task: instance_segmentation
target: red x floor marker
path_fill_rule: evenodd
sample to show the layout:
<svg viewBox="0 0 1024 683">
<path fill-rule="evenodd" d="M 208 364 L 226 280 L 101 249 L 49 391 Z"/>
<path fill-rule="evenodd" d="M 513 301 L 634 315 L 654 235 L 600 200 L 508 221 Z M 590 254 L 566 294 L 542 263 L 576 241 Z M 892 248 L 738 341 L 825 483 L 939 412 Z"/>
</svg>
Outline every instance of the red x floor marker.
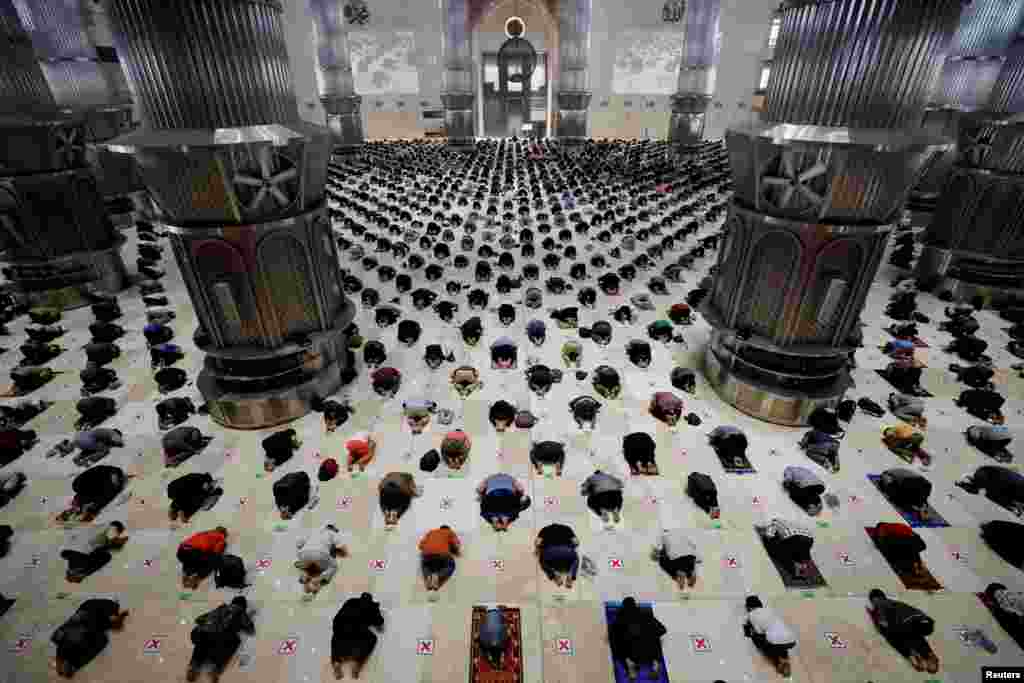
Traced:
<svg viewBox="0 0 1024 683">
<path fill-rule="evenodd" d="M 146 640 L 144 644 L 143 653 L 146 654 L 156 654 L 160 653 L 162 640 L 154 637 Z"/>
<path fill-rule="evenodd" d="M 609 567 L 612 569 L 623 569 L 623 561 L 618 558 L 611 558 L 609 561 Z"/>
<path fill-rule="evenodd" d="M 847 648 L 847 644 L 839 634 L 830 632 L 824 634 L 827 644 L 833 649 L 843 649 Z"/>
<path fill-rule="evenodd" d="M 841 552 L 838 554 L 838 558 L 841 564 L 845 566 L 854 566 L 855 562 L 847 552 Z"/>
<path fill-rule="evenodd" d="M 724 563 L 725 567 L 730 568 L 738 568 L 739 564 L 737 557 L 726 557 Z"/>
<path fill-rule="evenodd" d="M 264 570 L 269 569 L 272 563 L 272 560 L 268 558 L 265 558 L 257 560 L 256 565 L 256 570 Z"/>
<path fill-rule="evenodd" d="M 352 502 L 352 498 L 350 496 L 346 496 L 339 499 L 337 505 L 337 509 L 342 510 L 348 510 L 351 506 Z"/>
<path fill-rule="evenodd" d="M 862 500 L 859 496 L 855 495 L 850 495 L 849 498 L 849 502 L 852 504 L 859 504 Z"/>
<path fill-rule="evenodd" d="M 752 504 L 755 505 L 760 505 L 761 501 L 759 497 L 755 495 L 752 499 Z"/>
<path fill-rule="evenodd" d="M 958 549 L 953 549 L 950 554 L 952 559 L 959 562 L 967 562 L 967 554 Z"/>
<path fill-rule="evenodd" d="M 544 505 L 547 507 L 554 507 L 557 503 L 557 498 L 552 496 L 545 496 L 544 499 Z"/>
<path fill-rule="evenodd" d="M 371 560 L 369 564 L 369 568 L 373 570 L 380 571 L 385 569 L 387 565 L 387 561 L 382 559 L 378 559 L 374 560 Z"/>
<path fill-rule="evenodd" d="M 434 652 L 434 639 L 419 639 L 417 643 L 417 655 L 432 655 Z"/>
<path fill-rule="evenodd" d="M 288 638 L 281 641 L 278 650 L 278 654 L 289 656 L 296 654 L 297 650 L 297 638 Z"/>
<path fill-rule="evenodd" d="M 25 636 L 23 637 L 19 637 L 15 640 L 10 649 L 12 653 L 20 655 L 26 653 L 30 648 L 33 638 Z"/>
<path fill-rule="evenodd" d="M 556 638 L 556 651 L 558 654 L 569 655 L 574 655 L 574 649 L 572 640 L 567 638 Z"/>
<path fill-rule="evenodd" d="M 693 648 L 695 652 L 708 652 L 712 651 L 712 647 L 710 639 L 708 637 L 701 635 L 691 635 L 690 637 Z"/>
<path fill-rule="evenodd" d="M 143 562 L 143 569 L 151 569 L 155 568 L 156 564 L 156 560 L 152 559 L 144 559 Z"/>
<path fill-rule="evenodd" d="M 503 571 L 505 566 L 504 565 L 504 559 L 495 559 L 491 561 L 492 568 L 497 571 Z"/>
</svg>

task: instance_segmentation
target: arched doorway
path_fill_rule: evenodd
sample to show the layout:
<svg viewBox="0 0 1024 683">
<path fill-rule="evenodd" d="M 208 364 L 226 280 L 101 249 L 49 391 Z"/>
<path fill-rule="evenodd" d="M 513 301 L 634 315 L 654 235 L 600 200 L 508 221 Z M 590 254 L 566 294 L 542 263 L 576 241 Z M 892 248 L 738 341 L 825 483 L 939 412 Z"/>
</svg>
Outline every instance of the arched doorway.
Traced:
<svg viewBox="0 0 1024 683">
<path fill-rule="evenodd" d="M 545 3 L 532 0 L 498 0 L 485 6 L 473 30 L 477 75 L 476 82 L 478 127 L 479 134 L 489 137 L 547 137 L 550 130 L 553 96 L 555 85 L 552 75 L 557 73 L 557 24 Z"/>
</svg>

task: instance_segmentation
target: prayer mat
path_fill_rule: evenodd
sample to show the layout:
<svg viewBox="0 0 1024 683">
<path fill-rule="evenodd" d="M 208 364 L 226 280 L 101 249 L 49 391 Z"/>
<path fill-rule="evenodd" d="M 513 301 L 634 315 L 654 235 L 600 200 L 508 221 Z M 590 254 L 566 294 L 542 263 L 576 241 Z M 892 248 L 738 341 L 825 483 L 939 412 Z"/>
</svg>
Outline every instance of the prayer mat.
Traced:
<svg viewBox="0 0 1024 683">
<path fill-rule="evenodd" d="M 897 510 L 904 519 L 908 525 L 914 528 L 943 528 L 951 526 L 929 503 L 927 507 L 929 512 L 929 519 L 924 519 L 917 513 L 897 506 L 889 501 L 893 508 Z M 882 491 L 879 485 L 880 475 L 868 474 L 867 479 L 889 500 Z"/>
<path fill-rule="evenodd" d="M 875 372 L 889 383 L 895 390 L 902 392 L 902 389 L 890 381 L 887 372 L 883 369 L 876 369 Z M 917 392 L 912 394 L 912 395 L 923 398 L 933 397 L 934 395 L 923 388 L 920 388 Z"/>
<path fill-rule="evenodd" d="M 920 575 L 916 575 L 908 572 L 900 572 L 890 564 L 890 566 L 897 575 L 908 590 L 935 591 L 943 590 L 943 586 L 932 574 L 926 566 L 924 573 Z M 873 527 L 865 527 L 866 532 L 874 543 L 877 533 Z M 886 563 L 890 562 L 886 556 Z M 885 557 L 884 553 L 879 552 Z"/>
<path fill-rule="evenodd" d="M 817 566 L 812 559 L 811 563 L 812 567 L 812 571 L 809 576 L 799 577 L 779 561 L 768 550 L 765 540 L 763 530 L 754 527 L 767 553 L 773 564 L 779 573 L 786 588 L 795 589 L 810 589 L 826 587 L 828 585 Z"/>
<path fill-rule="evenodd" d="M 716 454 L 724 470 L 727 472 L 735 474 L 750 474 L 757 472 L 750 461 L 745 455 L 732 458 L 727 458 L 716 449 Z"/>
<path fill-rule="evenodd" d="M 659 648 L 660 675 L 656 677 L 651 676 L 652 670 L 650 665 L 638 666 L 638 676 L 636 681 L 652 681 L 656 683 L 670 683 L 663 651 Z M 624 662 L 616 658 L 613 653 L 612 658 L 616 683 L 635 683 L 628 676 Z M 605 603 L 606 620 L 609 630 L 614 622 L 621 607 L 621 602 Z M 638 603 L 638 608 L 653 616 L 653 609 L 650 603 Z"/>
<path fill-rule="evenodd" d="M 989 598 L 983 591 L 976 594 L 979 599 L 991 613 L 994 619 L 1000 626 L 1014 641 L 1021 649 L 1024 649 L 1024 633 L 1017 624 L 1014 624 L 1012 615 L 1006 615 L 999 611 L 994 601 Z"/>
<path fill-rule="evenodd" d="M 479 641 L 479 635 L 487 610 L 484 606 L 475 606 L 472 613 L 470 666 L 469 683 L 523 683 L 523 662 L 521 616 L 519 609 L 501 606 L 504 621 L 507 627 L 508 637 L 501 670 L 496 669 L 491 660 L 482 653 Z"/>
</svg>

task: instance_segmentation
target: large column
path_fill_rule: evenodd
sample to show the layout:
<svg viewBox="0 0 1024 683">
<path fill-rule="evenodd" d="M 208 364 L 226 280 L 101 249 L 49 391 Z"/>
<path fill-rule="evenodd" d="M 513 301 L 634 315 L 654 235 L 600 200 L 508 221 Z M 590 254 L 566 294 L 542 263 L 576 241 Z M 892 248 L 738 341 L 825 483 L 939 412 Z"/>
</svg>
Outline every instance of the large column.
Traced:
<svg viewBox="0 0 1024 683">
<path fill-rule="evenodd" d="M 123 240 L 108 218 L 94 175 L 86 160 L 86 127 L 84 119 L 60 111 L 22 22 L 30 23 L 32 17 L 21 17 L 11 0 L 0 0 L 0 185 L 0 246 L 7 264 L 3 271 L 31 304 L 68 308 L 89 304 L 91 291 L 116 292 L 124 287 L 125 269 L 120 253 Z"/>
<path fill-rule="evenodd" d="M 921 124 L 926 131 L 956 139 L 961 115 L 985 108 L 1002 67 L 1005 55 L 1018 29 L 1024 21 L 1024 0 L 974 0 L 963 12 L 958 28 L 952 39 L 948 58 L 943 66 L 939 80 Z M 915 224 L 927 224 L 930 220 L 943 185 L 955 161 L 956 152 L 955 148 L 935 161 L 912 191 L 906 207 L 920 216 L 914 219 Z"/>
<path fill-rule="evenodd" d="M 949 148 L 953 141 L 901 129 L 918 123 L 962 8 L 962 0 L 935 0 L 924 5 L 916 0 L 791 0 L 782 11 L 782 23 L 767 94 L 766 123 L 731 128 L 725 135 L 736 185 L 714 283 L 702 309 L 714 329 L 706 352 L 707 378 L 727 402 L 756 417 L 781 424 L 803 425 L 814 408 L 837 404 L 850 384 L 846 364 L 859 339 L 859 317 L 894 223 L 911 188 L 933 156 Z"/>
<path fill-rule="evenodd" d="M 470 0 L 441 0 L 443 34 L 443 66 L 441 100 L 445 110 L 445 121 L 449 148 L 460 150 L 471 149 L 475 144 L 474 85 Z"/>
<path fill-rule="evenodd" d="M 112 152 L 135 154 L 144 180 L 167 223 L 166 227 L 200 324 L 195 341 L 208 354 L 197 384 L 218 423 L 235 428 L 264 428 L 307 414 L 314 396 L 327 396 L 339 389 L 341 373 L 350 359 L 344 331 L 353 318 L 355 309 L 343 294 L 336 247 L 327 216 L 325 185 L 330 149 L 329 130 L 299 119 L 283 32 L 281 4 L 276 0 L 190 0 L 181 4 L 157 0 L 111 0 L 110 9 L 118 48 L 141 107 L 144 128 L 107 143 Z"/>
<path fill-rule="evenodd" d="M 572 144 L 582 142 L 588 138 L 588 114 L 592 96 L 589 73 L 589 59 L 591 35 L 592 0 L 558 0 L 559 56 L 556 103 L 557 115 L 554 135 L 563 142 Z"/>
<path fill-rule="evenodd" d="M 968 301 L 979 295 L 991 303 L 1024 300 L 1024 137 L 1024 40 L 1019 40 L 1010 50 L 994 86 L 986 111 L 962 115 L 959 125 L 959 147 L 956 164 L 947 178 L 932 221 L 923 237 L 924 249 L 917 265 L 917 276 L 923 286 L 952 293 L 957 300 Z"/>
<path fill-rule="evenodd" d="M 69 3 L 64 0 L 30 0 L 24 4 L 32 13 L 32 29 L 29 34 L 44 73 L 54 94 L 58 106 L 86 119 L 85 139 L 87 159 L 92 167 L 112 221 L 119 227 L 131 227 L 138 216 L 148 214 L 149 200 L 131 157 L 110 154 L 99 144 L 129 131 L 133 125 L 131 93 L 111 39 L 102 5 L 91 2 Z"/>
<path fill-rule="evenodd" d="M 326 112 L 328 127 L 332 133 L 334 152 L 347 153 L 358 150 L 364 142 L 361 107 L 362 97 L 355 93 L 351 62 L 348 31 L 346 27 L 342 4 L 336 0 L 309 0 L 309 5 L 313 14 L 317 46 L 316 54 L 318 74 L 317 80 L 320 98 Z"/>
<path fill-rule="evenodd" d="M 685 5 L 684 22 L 684 45 L 678 80 L 677 91 L 671 98 L 671 111 L 668 141 L 683 147 L 698 145 L 702 143 L 707 109 L 713 94 L 714 72 L 717 56 L 717 38 L 721 8 L 721 0 L 692 0 Z"/>
</svg>

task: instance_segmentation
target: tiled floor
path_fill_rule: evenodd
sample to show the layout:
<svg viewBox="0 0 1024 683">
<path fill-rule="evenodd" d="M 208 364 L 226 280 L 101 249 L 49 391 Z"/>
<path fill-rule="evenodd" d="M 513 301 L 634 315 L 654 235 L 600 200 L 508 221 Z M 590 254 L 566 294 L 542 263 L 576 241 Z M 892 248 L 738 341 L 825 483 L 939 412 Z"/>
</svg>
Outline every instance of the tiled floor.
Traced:
<svg viewBox="0 0 1024 683">
<path fill-rule="evenodd" d="M 546 297 L 541 312 L 517 306 L 518 320 L 506 330 L 492 311 L 484 311 L 485 337 L 477 348 L 466 348 L 454 326 L 443 325 L 431 311 L 416 312 L 405 295 L 402 312 L 423 324 L 424 335 L 413 349 L 399 348 L 393 327 L 381 331 L 362 307 L 356 320 L 365 339 L 381 339 L 405 379 L 398 398 L 382 402 L 370 390 L 366 371 L 343 392 L 357 407 L 354 417 L 333 435 L 325 435 L 320 417 L 312 414 L 294 424 L 304 442 L 299 454 L 271 476 L 262 473 L 261 432 L 228 432 L 200 415 L 188 421 L 216 438 L 205 451 L 173 472 L 163 469 L 154 404 L 159 400 L 141 330 L 146 312 L 136 288 L 120 295 L 129 334 L 119 343 L 125 353 L 113 364 L 125 386 L 113 393 L 121 410 L 108 424 L 127 433 L 127 444 L 106 459 L 134 474 L 130 498 L 105 510 L 99 521 L 122 519 L 132 537 L 110 565 L 80 584 L 67 584 L 59 551 L 77 529 L 64 529 L 53 520 L 70 495 L 70 479 L 80 470 L 67 459 L 44 459 L 49 447 L 72 434 L 89 309 L 70 312 L 63 323 L 71 331 L 57 342 L 67 350 L 50 365 L 68 372 L 31 396 L 58 402 L 28 425 L 42 436 L 38 446 L 8 467 L 28 474 L 28 488 L 0 514 L 16 531 L 10 555 L 0 562 L 0 591 L 19 600 L 0 621 L 0 682 L 26 683 L 56 678 L 49 636 L 87 595 L 115 595 L 131 612 L 128 627 L 75 678 L 85 682 L 184 681 L 192 618 L 237 593 L 205 584 L 195 592 L 181 592 L 175 547 L 188 533 L 222 523 L 232 529 L 229 551 L 245 558 L 252 584 L 245 592 L 255 609 L 256 636 L 248 638 L 221 680 L 308 683 L 333 680 L 328 659 L 331 619 L 344 598 L 369 590 L 385 607 L 386 626 L 363 680 L 436 683 L 469 679 L 469 629 L 473 605 L 498 603 L 521 608 L 525 682 L 594 683 L 613 680 L 602 602 L 630 595 L 653 603 L 656 616 L 667 626 L 666 659 L 671 681 L 773 681 L 780 678 L 742 635 L 743 597 L 754 592 L 780 611 L 799 634 L 792 679 L 820 683 L 900 683 L 930 679 L 947 683 L 974 683 L 983 665 L 1023 663 L 1024 656 L 973 594 L 993 579 L 1024 590 L 1024 576 L 990 552 L 977 536 L 979 522 L 1014 518 L 994 504 L 951 487 L 954 479 L 987 462 L 960 435 L 974 420 L 951 403 L 961 388 L 945 367 L 955 360 L 940 350 L 949 337 L 936 328 L 944 304 L 925 294 L 918 301 L 934 322 L 920 327 L 931 347 L 918 352 L 928 366 L 923 383 L 936 395 L 926 403 L 934 505 L 952 526 L 921 532 L 929 546 L 924 559 L 946 590 L 935 594 L 907 592 L 867 537 L 864 526 L 902 519 L 865 477 L 902 463 L 880 443 L 880 429 L 896 420 L 857 414 L 842 445 L 842 472 L 830 475 L 809 462 L 795 445 L 803 431 L 773 426 L 744 416 L 721 402 L 700 376 L 696 393 L 683 399 L 704 424 L 671 432 L 645 414 L 650 392 L 670 389 L 669 372 L 675 364 L 697 367 L 710 330 L 703 320 L 684 330 L 687 347 L 654 345 L 654 362 L 647 372 L 629 365 L 622 349 L 698 282 L 715 258 L 713 251 L 630 327 L 614 324 L 614 341 L 606 349 L 584 340 L 584 370 L 606 362 L 622 371 L 625 389 L 620 399 L 605 402 L 594 433 L 578 432 L 566 402 L 593 390 L 570 371 L 545 400 L 527 393 L 521 370 L 490 370 L 488 345 L 501 334 L 515 338 L 526 356 L 560 368 L 559 347 L 577 335 L 550 324 L 546 345 L 536 349 L 526 340 L 525 323 L 553 306 L 576 305 L 575 292 Z M 843 503 L 820 518 L 813 555 L 829 586 L 809 592 L 786 590 L 752 528 L 774 516 L 807 518 L 780 490 L 781 471 L 790 463 L 814 467 Z M 282 524 L 274 512 L 271 483 L 286 472 L 304 469 L 314 476 L 319 457 L 340 457 L 347 434 L 370 428 L 381 442 L 378 458 L 363 477 L 341 476 L 320 486 L 319 505 Z M 865 613 L 866 593 L 876 586 L 927 611 L 939 624 L 931 641 L 943 663 L 938 676 L 918 674 L 879 637 Z M 452 477 L 443 465 L 431 475 L 418 471 L 418 459 L 446 429 L 435 420 L 426 434 L 413 437 L 400 419 L 401 400 L 421 397 L 438 401 L 474 439 L 472 455 L 463 475 Z M 296 540 L 330 520 L 342 529 L 351 552 L 334 581 L 310 602 L 303 602 L 293 565 Z M 539 571 L 530 549 L 537 530 L 554 520 L 572 525 L 598 574 L 581 578 L 570 592 L 556 587 Z M 891 388 L 873 372 L 887 362 L 875 347 L 887 340 L 883 311 L 896 270 L 883 265 L 862 319 L 867 325 L 852 397 L 868 396 L 883 406 Z M 495 534 L 479 516 L 473 490 L 484 477 L 503 470 L 525 483 L 534 502 L 507 534 Z M 424 531 L 441 523 L 451 524 L 466 545 L 455 575 L 432 604 L 418 575 L 417 541 Z M 683 595 L 650 558 L 649 550 L 660 528 L 690 528 L 704 558 L 696 588 Z M 167 522 L 165 488 L 171 478 L 190 471 L 210 472 L 224 481 L 225 493 L 214 507 L 184 526 Z M 627 479 L 622 524 L 606 530 L 579 496 L 579 483 L 598 465 Z M 425 490 L 395 530 L 385 530 L 376 495 L 377 481 L 392 470 L 412 471 Z M 422 346 L 440 339 L 456 350 L 456 362 L 480 368 L 485 387 L 464 402 L 446 384 L 450 365 L 431 373 L 422 362 Z M 704 436 L 718 424 L 736 424 L 747 432 L 756 475 L 724 474 Z M 194 378 L 203 359 L 190 340 L 197 320 L 166 242 L 167 293 L 177 314 L 175 342 L 189 350 L 181 366 Z M 660 477 L 630 477 L 620 454 L 621 435 L 642 429 L 656 436 Z M 530 439 L 561 439 L 571 446 L 562 478 L 536 476 L 526 457 Z M 502 397 L 544 418 L 532 432 L 495 433 L 487 420 L 487 408 Z M 709 472 L 720 488 L 722 519 L 715 525 L 683 494 L 687 474 Z M 1010 368 L 1003 322 L 990 312 L 981 312 L 982 333 L 999 368 Z M 998 377 L 1010 427 L 1021 427 L 1024 384 L 1012 371 Z M 993 654 L 963 645 L 954 628 L 981 627 L 1000 648 Z M 581 309 L 581 326 L 611 317 L 608 310 L 624 301 L 600 295 L 596 310 Z M 1 377 L 16 363 L 26 318 L 14 322 Z M 396 295 L 393 285 L 346 262 L 385 302 Z M 472 269 L 457 271 L 448 265 L 445 279 L 472 280 Z M 520 301 L 522 289 L 502 299 L 492 290 L 491 304 Z M 623 297 L 642 289 L 650 274 L 641 273 Z M 201 398 L 192 383 L 174 394 Z M 135 263 L 134 233 L 124 259 Z M 389 255 L 377 255 L 382 264 L 401 266 Z M 469 317 L 463 294 L 459 320 Z M 579 236 L 580 257 L 590 259 Z"/>
</svg>

